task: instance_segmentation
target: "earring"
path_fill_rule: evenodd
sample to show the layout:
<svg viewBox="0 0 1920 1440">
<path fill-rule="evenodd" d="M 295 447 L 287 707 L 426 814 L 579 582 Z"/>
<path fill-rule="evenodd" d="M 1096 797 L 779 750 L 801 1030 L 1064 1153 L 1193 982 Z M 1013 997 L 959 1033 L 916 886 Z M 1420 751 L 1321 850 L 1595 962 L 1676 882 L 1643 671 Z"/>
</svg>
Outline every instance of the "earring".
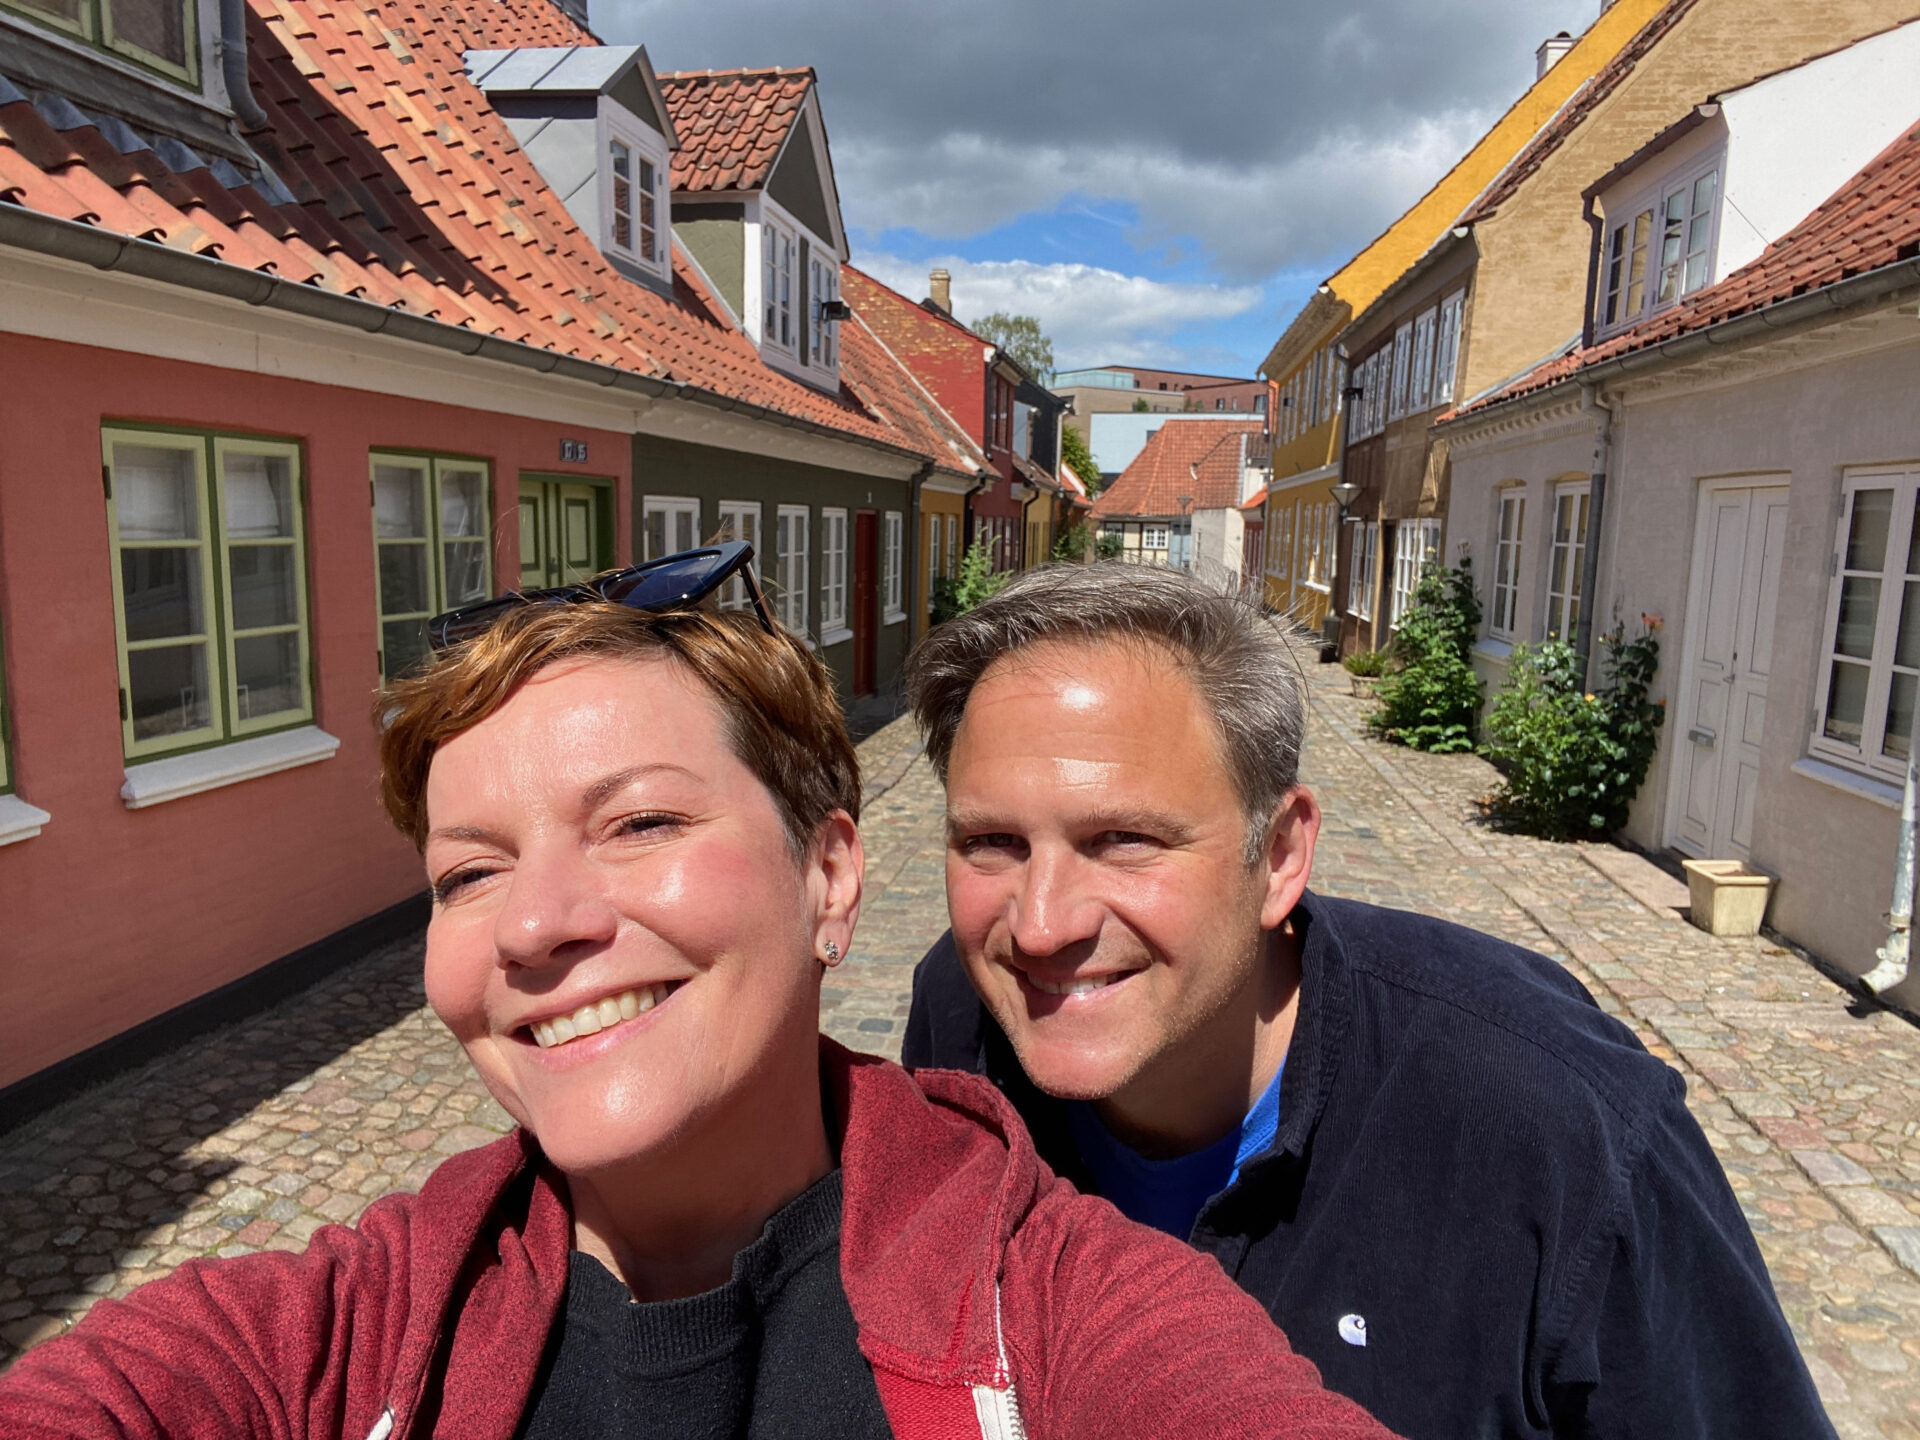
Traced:
<svg viewBox="0 0 1920 1440">
<path fill-rule="evenodd" d="M 829 940 L 824 945 L 825 953 L 823 963 L 829 968 L 837 966 L 841 959 L 841 952 L 836 942 Z"/>
</svg>

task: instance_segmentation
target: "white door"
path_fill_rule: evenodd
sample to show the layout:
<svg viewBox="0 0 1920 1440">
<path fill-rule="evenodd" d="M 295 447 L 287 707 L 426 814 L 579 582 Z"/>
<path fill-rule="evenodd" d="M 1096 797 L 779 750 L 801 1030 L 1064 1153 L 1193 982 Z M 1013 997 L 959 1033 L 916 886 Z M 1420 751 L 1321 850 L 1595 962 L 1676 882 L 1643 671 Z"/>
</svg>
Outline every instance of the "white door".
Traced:
<svg viewBox="0 0 1920 1440">
<path fill-rule="evenodd" d="M 1705 858 L 1748 858 L 1773 644 L 1775 610 L 1786 527 L 1788 490 L 1783 486 L 1708 489 L 1702 495 L 1689 602 L 1690 638 L 1681 707 L 1688 728 L 1678 737 L 1675 783 L 1679 788 L 1674 842 L 1680 849 Z"/>
</svg>

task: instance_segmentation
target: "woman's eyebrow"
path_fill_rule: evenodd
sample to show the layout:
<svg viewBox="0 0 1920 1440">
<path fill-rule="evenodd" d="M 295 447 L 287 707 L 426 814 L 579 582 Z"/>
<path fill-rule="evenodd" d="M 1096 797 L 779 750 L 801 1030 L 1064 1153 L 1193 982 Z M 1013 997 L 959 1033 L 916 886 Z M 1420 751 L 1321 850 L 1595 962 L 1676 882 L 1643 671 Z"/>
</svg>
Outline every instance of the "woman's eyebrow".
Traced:
<svg viewBox="0 0 1920 1440">
<path fill-rule="evenodd" d="M 674 772 L 692 779 L 697 779 L 693 772 L 680 765 L 664 762 L 651 762 L 613 772 L 592 783 L 582 793 L 582 808 L 587 811 L 592 811 L 639 778 L 654 772 Z"/>
</svg>

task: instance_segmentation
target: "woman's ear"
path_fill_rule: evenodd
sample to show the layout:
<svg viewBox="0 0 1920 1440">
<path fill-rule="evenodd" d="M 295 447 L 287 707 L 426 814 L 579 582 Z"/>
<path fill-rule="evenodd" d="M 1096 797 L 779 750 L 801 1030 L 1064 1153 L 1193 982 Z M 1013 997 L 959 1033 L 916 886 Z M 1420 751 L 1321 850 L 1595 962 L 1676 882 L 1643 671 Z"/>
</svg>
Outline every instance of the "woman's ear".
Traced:
<svg viewBox="0 0 1920 1440">
<path fill-rule="evenodd" d="M 816 833 L 809 870 L 809 890 L 815 906 L 812 943 L 814 957 L 834 964 L 849 953 L 860 910 L 864 871 L 864 850 L 858 826 L 845 810 L 836 810 L 823 822 Z"/>
</svg>

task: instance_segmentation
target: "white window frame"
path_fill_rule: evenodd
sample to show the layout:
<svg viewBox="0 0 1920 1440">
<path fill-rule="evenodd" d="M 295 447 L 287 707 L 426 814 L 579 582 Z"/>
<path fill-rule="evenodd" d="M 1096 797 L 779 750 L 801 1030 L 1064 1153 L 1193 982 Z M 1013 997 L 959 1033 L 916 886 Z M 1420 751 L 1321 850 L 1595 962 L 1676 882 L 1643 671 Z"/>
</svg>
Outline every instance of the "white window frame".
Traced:
<svg viewBox="0 0 1920 1440">
<path fill-rule="evenodd" d="M 664 139 L 642 125 L 626 123 L 603 111 L 600 142 L 600 194 L 604 251 L 659 275 L 666 275 L 670 232 L 669 157 Z M 631 179 L 630 240 L 625 246 L 617 240 L 616 177 L 612 150 L 615 143 L 626 147 L 635 162 Z M 643 245 L 645 202 L 651 199 L 653 240 L 650 247 Z M 650 192 L 642 183 L 644 166 L 651 169 L 653 179 Z"/>
<path fill-rule="evenodd" d="M 645 563 L 677 552 L 682 548 L 693 548 L 702 544 L 701 505 L 698 497 L 682 496 L 645 495 L 642 502 L 641 553 L 638 563 Z M 673 520 L 683 516 L 689 520 L 688 531 L 690 542 L 687 547 L 678 547 L 673 535 Z M 660 553 L 656 554 L 649 523 L 657 516 L 665 520 Z"/>
<path fill-rule="evenodd" d="M 1512 485 L 1497 492 L 1496 499 L 1493 553 L 1494 557 L 1488 613 L 1488 632 L 1494 639 L 1514 642 L 1518 612 L 1519 574 L 1524 544 L 1525 489 Z"/>
<path fill-rule="evenodd" d="M 1546 612 L 1543 634 L 1546 639 L 1573 642 L 1578 626 L 1589 514 L 1590 481 L 1575 481 L 1553 487 Z"/>
<path fill-rule="evenodd" d="M 789 630 L 804 637 L 808 630 L 808 591 L 810 572 L 810 544 L 811 512 L 809 507 L 781 504 L 776 509 L 776 551 L 772 600 L 777 618 Z"/>
<path fill-rule="evenodd" d="M 1908 651 L 1920 650 L 1920 547 L 1912 544 L 1916 503 L 1920 498 L 1920 468 L 1889 466 L 1852 468 L 1843 473 L 1841 513 L 1837 524 L 1830 585 L 1821 644 L 1819 677 L 1809 753 L 1897 785 L 1903 784 L 1908 762 L 1905 754 L 1884 754 L 1888 713 L 1897 681 L 1904 681 L 1908 690 L 1920 690 L 1920 665 L 1900 663 L 1899 640 L 1908 602 L 1913 603 L 1914 640 Z M 1861 493 L 1891 491 L 1885 546 L 1877 568 L 1857 563 L 1850 551 L 1850 532 Z M 1829 734 L 1833 676 L 1839 667 L 1867 670 L 1858 745 Z M 1844 655 L 1836 645 L 1848 581 L 1876 588 L 1867 655 Z M 1909 653 L 1908 660 L 1920 660 L 1920 654 Z"/>
<path fill-rule="evenodd" d="M 1604 245 L 1595 335 L 1612 335 L 1714 283 L 1724 188 L 1724 151 L 1716 151 L 1644 188 L 1619 207 L 1619 222 L 1609 212 Z M 1669 210 L 1679 202 L 1676 256 L 1670 261 L 1665 254 Z M 1701 199 L 1696 188 L 1711 175 L 1713 183 L 1703 211 L 1694 209 Z M 1671 293 L 1662 293 L 1669 268 L 1676 278 Z M 1629 304 L 1636 283 L 1640 288 L 1639 304 Z M 1637 257 L 1642 264 L 1637 278 L 1632 267 Z"/>
<path fill-rule="evenodd" d="M 1387 420 L 1391 422 L 1403 418 L 1408 412 L 1408 385 L 1413 349 L 1412 340 L 1413 322 L 1409 320 L 1400 324 L 1396 329 L 1391 346 L 1392 359 Z"/>
<path fill-rule="evenodd" d="M 883 624 L 901 623 L 906 617 L 904 607 L 904 517 L 902 512 L 887 511 L 883 513 L 882 566 Z"/>
<path fill-rule="evenodd" d="M 823 507 L 820 512 L 821 554 L 822 564 L 820 594 L 820 644 L 833 644 L 852 635 L 847 626 L 848 544 L 849 512 L 841 507 Z"/>
<path fill-rule="evenodd" d="M 307 584 L 306 484 L 302 449 L 295 441 L 233 433 L 107 426 L 101 430 L 102 465 L 109 482 L 108 521 L 124 758 L 130 760 L 193 750 L 311 724 L 314 717 L 312 626 Z M 129 484 L 117 475 L 116 448 L 122 445 L 191 455 L 192 535 L 140 537 L 122 534 L 121 509 Z M 123 555 L 144 550 L 191 552 L 203 628 L 198 632 L 135 638 L 130 635 Z M 203 652 L 207 723 L 190 728 L 136 738 L 132 655 L 192 647 Z M 286 534 L 251 537 L 232 534 L 225 467 L 228 456 L 263 456 L 283 463 L 288 484 Z M 292 620 L 242 631 L 237 627 L 232 582 L 235 551 L 252 548 L 284 550 L 291 554 Z M 297 697 L 293 707 L 258 716 L 248 713 L 248 698 L 240 682 L 237 648 L 240 640 L 288 634 L 295 636 Z M 0 782 L 10 773 L 0 765 Z"/>
<path fill-rule="evenodd" d="M 1389 628 L 1396 628 L 1412 602 L 1418 584 L 1428 567 L 1438 562 L 1440 550 L 1441 521 L 1435 518 L 1400 521 L 1396 526 L 1392 581 L 1389 615 Z"/>
<path fill-rule="evenodd" d="M 1141 526 L 1141 549 L 1146 550 L 1166 551 L 1170 548 L 1171 528 L 1166 523 Z"/>
<path fill-rule="evenodd" d="M 796 279 L 794 269 L 798 246 L 797 236 L 792 228 L 763 215 L 760 231 L 762 248 L 762 345 L 790 355 L 794 354 L 797 336 L 793 323 L 793 289 Z"/>
<path fill-rule="evenodd" d="M 761 503 L 733 500 L 721 500 L 717 505 L 717 527 L 714 538 L 716 542 L 743 541 L 753 547 L 756 574 L 766 574 L 766 556 L 761 539 Z M 720 594 L 719 607 L 723 610 L 743 610 L 750 607 L 751 601 L 744 579 L 737 575 L 725 582 Z"/>
<path fill-rule="evenodd" d="M 839 297 L 839 264 L 837 255 L 815 243 L 810 247 L 808 364 L 832 371 L 837 367 L 837 321 L 824 318 L 823 307 Z"/>
<path fill-rule="evenodd" d="M 1356 521 L 1351 524 L 1350 554 L 1353 562 L 1350 567 L 1347 610 L 1362 621 L 1372 621 L 1375 589 L 1374 574 L 1377 561 L 1378 524 L 1366 521 Z"/>
<path fill-rule="evenodd" d="M 1455 396 L 1458 358 L 1464 318 L 1464 303 L 1466 292 L 1464 287 L 1451 293 L 1441 301 L 1436 326 L 1434 376 L 1430 404 L 1434 406 L 1451 403 Z"/>
<path fill-rule="evenodd" d="M 1412 334 L 1413 355 L 1409 377 L 1408 413 L 1421 413 L 1430 408 L 1434 363 L 1434 345 L 1439 307 L 1435 305 L 1420 313 L 1415 319 Z"/>
</svg>

